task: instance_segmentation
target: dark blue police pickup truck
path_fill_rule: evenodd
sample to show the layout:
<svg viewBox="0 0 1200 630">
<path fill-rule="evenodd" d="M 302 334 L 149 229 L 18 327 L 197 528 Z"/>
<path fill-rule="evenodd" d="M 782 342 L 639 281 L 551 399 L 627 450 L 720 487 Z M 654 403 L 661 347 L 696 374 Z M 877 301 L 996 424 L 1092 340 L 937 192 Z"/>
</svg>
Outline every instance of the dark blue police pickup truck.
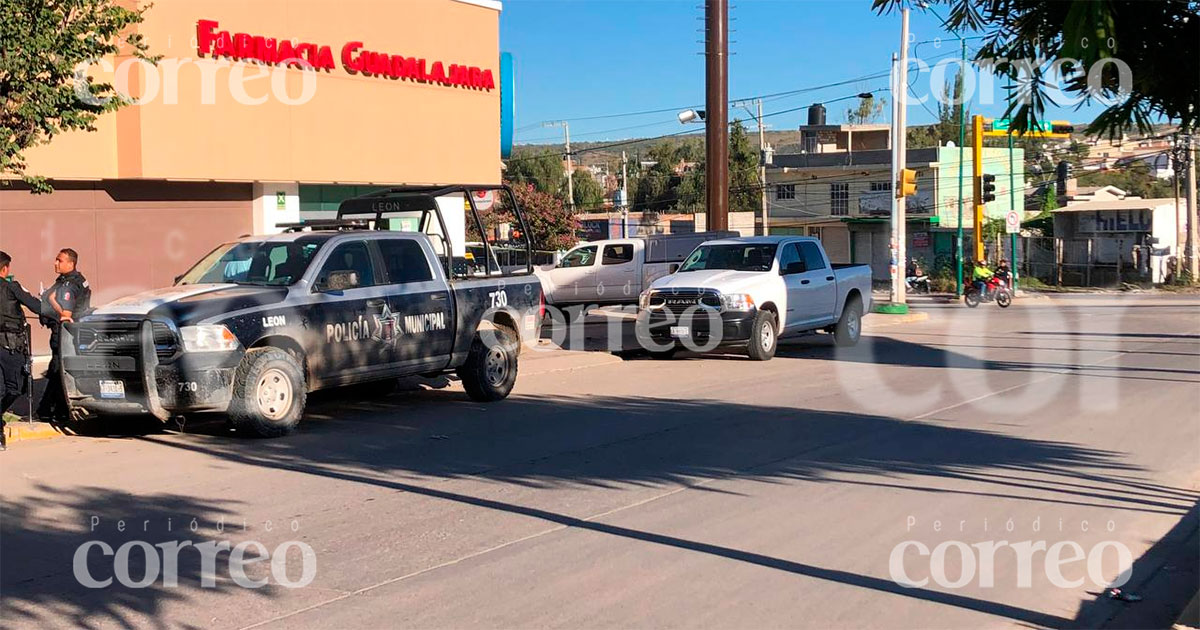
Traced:
<svg viewBox="0 0 1200 630">
<path fill-rule="evenodd" d="M 483 255 L 493 259 L 492 247 L 532 251 L 524 219 L 510 190 L 496 187 L 455 186 L 396 188 L 342 202 L 336 220 L 291 225 L 283 234 L 244 237 L 217 247 L 169 287 L 113 301 L 78 322 L 63 334 L 64 384 L 72 404 L 96 415 L 149 413 L 163 420 L 196 410 L 226 412 L 237 429 L 261 436 L 279 436 L 294 430 L 303 415 L 307 392 L 322 388 L 416 375 L 458 374 L 470 398 L 489 402 L 507 397 L 515 384 L 521 342 L 537 338 L 544 308 L 542 288 L 529 263 L 515 270 L 455 249 L 443 209 L 463 208 L 457 219 L 467 240 L 481 243 Z M 494 190 L 501 213 L 481 211 L 475 204 L 480 190 Z"/>
</svg>

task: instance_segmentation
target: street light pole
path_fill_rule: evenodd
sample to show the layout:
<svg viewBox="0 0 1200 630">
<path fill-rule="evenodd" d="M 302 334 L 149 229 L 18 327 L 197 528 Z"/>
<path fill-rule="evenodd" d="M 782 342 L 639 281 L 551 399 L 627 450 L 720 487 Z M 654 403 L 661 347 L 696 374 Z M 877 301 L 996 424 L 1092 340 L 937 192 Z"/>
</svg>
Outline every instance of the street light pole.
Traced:
<svg viewBox="0 0 1200 630">
<path fill-rule="evenodd" d="M 728 133 L 728 0 L 706 0 L 706 205 L 707 231 L 723 231 L 728 229 L 729 159 Z"/>
<path fill-rule="evenodd" d="M 762 120 L 762 98 L 757 99 L 757 122 L 759 131 L 760 149 L 760 196 L 762 219 L 762 235 L 769 235 L 769 213 L 767 197 L 767 162 L 766 158 L 767 154 L 767 146 L 765 140 L 765 132 Z"/>
</svg>

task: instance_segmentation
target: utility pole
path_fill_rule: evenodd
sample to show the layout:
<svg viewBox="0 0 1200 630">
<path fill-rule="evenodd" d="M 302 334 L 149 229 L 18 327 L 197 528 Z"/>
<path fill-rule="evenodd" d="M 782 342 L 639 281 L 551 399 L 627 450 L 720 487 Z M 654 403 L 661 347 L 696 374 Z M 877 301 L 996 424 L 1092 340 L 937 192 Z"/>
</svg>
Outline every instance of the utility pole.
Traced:
<svg viewBox="0 0 1200 630">
<path fill-rule="evenodd" d="M 1196 147 L 1195 136 L 1189 133 L 1186 138 L 1187 182 L 1187 205 L 1188 223 L 1187 244 L 1189 271 L 1193 284 L 1200 278 L 1200 259 L 1197 255 L 1197 243 L 1200 239 L 1200 227 L 1197 222 L 1198 218 L 1196 170 Z"/>
<path fill-rule="evenodd" d="M 973 149 L 972 153 L 973 161 L 974 207 L 974 259 L 978 262 L 985 260 L 985 253 L 982 235 L 984 209 L 982 185 L 982 152 L 983 116 L 976 114 L 973 118 Z"/>
<path fill-rule="evenodd" d="M 706 229 L 710 231 L 728 230 L 729 175 L 728 118 L 728 0 L 706 0 L 706 191 Z"/>
<path fill-rule="evenodd" d="M 566 203 L 568 209 L 573 215 L 575 208 L 573 194 L 573 166 L 569 132 L 569 121 L 563 120 L 543 123 L 543 127 L 548 127 L 559 126 L 563 128 L 565 139 L 565 155 L 568 193 Z"/>
<path fill-rule="evenodd" d="M 628 238 L 628 209 L 629 205 L 627 183 L 627 155 L 625 151 L 622 151 L 622 158 L 621 211 L 622 238 Z"/>
<path fill-rule="evenodd" d="M 959 102 L 959 114 L 958 118 L 960 131 L 958 170 L 958 194 L 956 248 L 956 294 L 961 297 L 964 292 L 963 276 L 964 256 L 963 246 L 964 236 L 963 222 L 964 218 L 964 172 L 965 150 L 965 83 L 966 49 L 965 41 L 960 38 L 961 54 L 961 59 L 959 71 L 964 77 L 964 93 L 955 95 Z"/>
<path fill-rule="evenodd" d="M 762 219 L 761 226 L 761 235 L 769 235 L 769 214 L 767 196 L 767 146 L 765 140 L 765 131 L 762 120 L 763 115 L 762 108 L 762 100 L 760 97 L 757 101 L 757 121 L 759 133 L 760 147 L 760 195 Z"/>
<path fill-rule="evenodd" d="M 903 8 L 901 12 L 901 37 L 899 58 L 896 67 L 893 99 L 895 103 L 892 139 L 894 161 L 893 170 L 897 174 L 907 167 L 906 134 L 907 71 L 909 34 L 909 9 Z M 907 261 L 906 242 L 906 198 L 901 191 L 901 185 L 898 179 L 893 179 L 893 187 L 894 209 L 892 243 L 892 282 L 891 301 L 895 304 L 906 304 L 905 274 Z"/>
<path fill-rule="evenodd" d="M 1010 207 L 1010 212 L 1016 212 L 1016 196 L 1015 177 L 1014 154 L 1013 137 L 1010 124 L 1008 135 L 1009 175 L 1010 183 L 1009 187 Z M 1018 260 L 1017 233 L 1012 233 L 1010 236 L 1011 263 L 1010 267 L 1011 271 L 1012 288 L 1015 293 L 1018 287 Z M 1024 214 L 1022 209 L 1021 217 Z"/>
</svg>

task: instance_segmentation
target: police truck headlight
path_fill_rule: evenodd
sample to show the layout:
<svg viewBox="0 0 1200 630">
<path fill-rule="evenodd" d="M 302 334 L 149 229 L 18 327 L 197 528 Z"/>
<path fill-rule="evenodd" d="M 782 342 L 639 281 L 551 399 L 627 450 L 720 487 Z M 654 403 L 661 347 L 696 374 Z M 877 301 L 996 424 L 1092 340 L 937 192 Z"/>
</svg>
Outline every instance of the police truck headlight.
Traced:
<svg viewBox="0 0 1200 630">
<path fill-rule="evenodd" d="M 754 302 L 750 295 L 746 294 L 722 294 L 720 299 L 723 310 L 732 311 L 749 311 L 755 308 Z"/>
<path fill-rule="evenodd" d="M 200 325 L 179 328 L 185 351 L 190 352 L 225 351 L 237 350 L 240 346 L 240 342 L 225 325 Z"/>
</svg>

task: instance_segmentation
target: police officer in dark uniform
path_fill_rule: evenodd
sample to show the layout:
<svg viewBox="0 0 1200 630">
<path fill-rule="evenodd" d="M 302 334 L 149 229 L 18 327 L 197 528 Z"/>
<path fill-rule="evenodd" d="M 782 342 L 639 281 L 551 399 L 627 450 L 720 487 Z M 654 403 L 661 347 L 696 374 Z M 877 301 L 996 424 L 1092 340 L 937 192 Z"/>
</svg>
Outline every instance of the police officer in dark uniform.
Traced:
<svg viewBox="0 0 1200 630">
<path fill-rule="evenodd" d="M 4 450 L 6 443 L 3 431 L 3 415 L 21 394 L 25 385 L 29 360 L 29 328 L 22 305 L 34 313 L 39 313 L 40 304 L 37 298 L 27 292 L 10 276 L 11 256 L 0 250 L 0 450 Z"/>
<path fill-rule="evenodd" d="M 84 315 L 90 308 L 91 291 L 88 282 L 77 269 L 78 255 L 74 249 L 61 249 L 55 259 L 55 271 L 59 274 L 54 284 L 43 293 L 41 301 L 40 322 L 51 331 L 50 342 L 52 357 L 47 373 L 47 386 L 37 410 L 38 417 L 61 421 L 69 420 L 70 409 L 62 383 L 62 368 L 60 342 L 62 325 Z"/>
</svg>

